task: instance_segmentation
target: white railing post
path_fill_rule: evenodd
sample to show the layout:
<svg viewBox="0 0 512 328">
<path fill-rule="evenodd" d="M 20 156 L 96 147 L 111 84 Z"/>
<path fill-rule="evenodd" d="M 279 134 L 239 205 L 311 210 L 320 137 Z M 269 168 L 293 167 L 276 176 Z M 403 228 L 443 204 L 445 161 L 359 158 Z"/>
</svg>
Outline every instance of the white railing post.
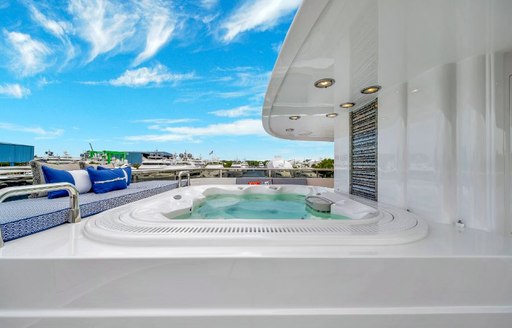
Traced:
<svg viewBox="0 0 512 328">
<path fill-rule="evenodd" d="M 182 176 L 185 175 L 187 176 L 187 186 L 190 186 L 190 172 L 188 171 L 180 171 L 178 175 L 178 188 L 181 188 L 182 186 L 182 182 L 181 184 L 182 178 Z"/>
</svg>

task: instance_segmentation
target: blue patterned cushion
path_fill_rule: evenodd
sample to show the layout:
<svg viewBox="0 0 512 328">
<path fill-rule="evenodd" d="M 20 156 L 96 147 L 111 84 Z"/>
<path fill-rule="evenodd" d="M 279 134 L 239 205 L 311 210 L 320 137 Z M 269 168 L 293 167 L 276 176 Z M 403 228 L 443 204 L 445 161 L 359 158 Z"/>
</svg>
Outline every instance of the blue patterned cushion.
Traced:
<svg viewBox="0 0 512 328">
<path fill-rule="evenodd" d="M 0 229 L 2 233 L 3 240 L 7 241 L 15 239 L 54 227 L 67 222 L 69 215 L 69 198 L 48 199 L 44 198 L 33 198 L 29 199 L 0 203 Z M 85 218 L 103 211 L 171 190 L 177 187 L 177 181 L 145 181 L 147 182 L 132 183 L 129 188 L 110 192 L 106 194 L 99 194 L 89 193 L 80 195 L 79 198 L 81 217 Z"/>
<path fill-rule="evenodd" d="M 117 169 L 97 170 L 91 167 L 87 168 L 92 185 L 92 189 L 94 193 L 99 194 L 108 192 L 127 188 L 127 180 L 125 176 L 125 171 L 121 169 Z"/>
</svg>

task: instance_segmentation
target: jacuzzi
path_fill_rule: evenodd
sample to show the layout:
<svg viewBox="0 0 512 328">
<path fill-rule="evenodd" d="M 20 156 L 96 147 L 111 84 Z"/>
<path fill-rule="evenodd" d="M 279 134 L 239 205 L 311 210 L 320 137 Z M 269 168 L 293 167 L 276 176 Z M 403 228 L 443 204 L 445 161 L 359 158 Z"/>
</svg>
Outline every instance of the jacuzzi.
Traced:
<svg viewBox="0 0 512 328">
<path fill-rule="evenodd" d="M 176 189 L 165 193 L 104 212 L 87 220 L 84 230 L 85 236 L 96 241 L 108 243 L 132 245 L 218 246 L 285 245 L 387 245 L 408 243 L 419 240 L 427 235 L 428 227 L 422 219 L 411 213 L 395 208 L 385 207 L 350 196 L 337 193 L 328 188 L 312 186 L 270 185 L 204 185 Z M 232 219 L 203 220 L 199 219 L 175 219 L 190 212 L 204 201 L 206 197 L 220 194 L 229 194 L 233 195 L 256 194 L 270 195 L 291 194 L 329 198 L 333 204 L 331 208 L 347 217 L 345 220 L 301 220 Z"/>
</svg>

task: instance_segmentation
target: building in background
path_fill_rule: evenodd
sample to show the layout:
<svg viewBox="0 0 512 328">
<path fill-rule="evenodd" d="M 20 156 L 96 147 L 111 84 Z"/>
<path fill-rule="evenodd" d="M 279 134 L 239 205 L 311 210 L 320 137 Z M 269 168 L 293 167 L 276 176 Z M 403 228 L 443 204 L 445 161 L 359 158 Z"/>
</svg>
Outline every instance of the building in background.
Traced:
<svg viewBox="0 0 512 328">
<path fill-rule="evenodd" d="M 34 158 L 34 146 L 26 145 L 15 144 L 5 143 L 0 143 L 0 166 L 14 166 L 17 164 L 22 164 L 27 163 Z"/>
</svg>

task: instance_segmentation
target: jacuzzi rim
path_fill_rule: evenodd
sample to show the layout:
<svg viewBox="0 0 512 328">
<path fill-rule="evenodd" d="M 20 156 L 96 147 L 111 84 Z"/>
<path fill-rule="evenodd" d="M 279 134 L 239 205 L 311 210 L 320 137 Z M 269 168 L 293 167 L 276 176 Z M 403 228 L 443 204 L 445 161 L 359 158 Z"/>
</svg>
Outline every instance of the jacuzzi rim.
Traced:
<svg viewBox="0 0 512 328">
<path fill-rule="evenodd" d="M 88 239 L 107 244 L 181 247 L 196 246 L 221 247 L 270 246 L 293 246 L 394 245 L 408 243 L 423 239 L 428 233 L 428 224 L 416 215 L 395 207 L 377 204 L 371 207 L 377 208 L 382 215 L 376 222 L 360 222 L 365 219 L 351 220 L 256 220 L 252 219 L 208 220 L 170 220 L 164 217 L 153 217 L 153 220 L 131 215 L 142 205 L 138 201 L 96 215 L 86 220 L 83 232 Z M 147 206 L 143 206 L 147 211 L 138 214 L 150 216 L 159 213 L 151 209 L 164 204 L 170 207 L 169 198 L 178 193 L 188 193 L 192 188 L 202 190 L 216 188 L 236 190 L 236 185 L 203 185 L 177 189 L 145 199 Z M 333 191 L 332 188 L 309 186 L 289 186 L 317 190 Z M 259 188 L 267 186 L 246 186 L 244 188 Z M 160 213 L 166 207 L 160 207 Z"/>
</svg>

